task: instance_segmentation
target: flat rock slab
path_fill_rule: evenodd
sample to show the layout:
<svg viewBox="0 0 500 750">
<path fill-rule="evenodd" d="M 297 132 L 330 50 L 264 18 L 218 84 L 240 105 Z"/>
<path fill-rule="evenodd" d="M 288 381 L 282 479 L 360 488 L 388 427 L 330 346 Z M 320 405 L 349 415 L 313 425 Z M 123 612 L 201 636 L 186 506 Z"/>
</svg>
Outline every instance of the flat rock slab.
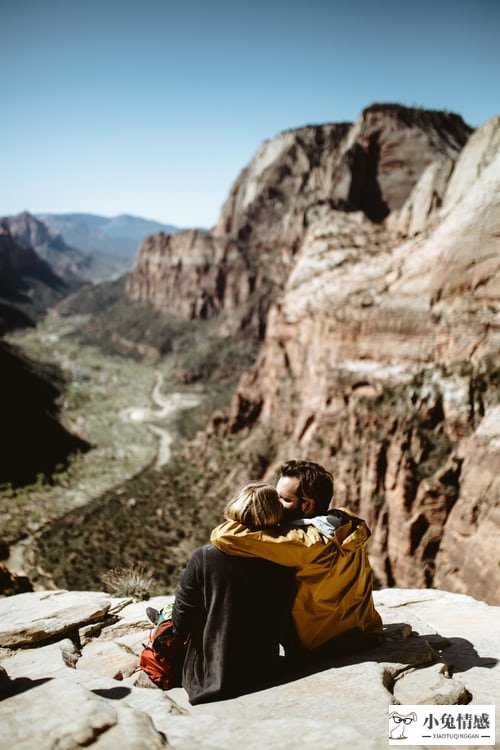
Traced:
<svg viewBox="0 0 500 750">
<path fill-rule="evenodd" d="M 146 609 L 149 607 L 159 610 L 168 603 L 173 603 L 174 599 L 174 595 L 166 595 L 164 596 L 154 597 L 146 601 L 136 602 L 130 602 L 118 611 L 119 619 L 117 623 L 106 628 L 106 630 L 120 629 L 126 626 L 140 626 L 151 625 L 146 614 Z"/>
<path fill-rule="evenodd" d="M 500 631 L 500 607 L 492 607 L 469 597 L 440 591 L 399 589 L 374 592 L 376 605 L 384 622 L 386 637 L 384 644 L 366 651 L 343 654 L 310 664 L 299 672 L 277 675 L 273 686 L 230 700 L 191 706 L 182 687 L 165 692 L 158 689 L 138 670 L 127 676 L 136 664 L 139 639 L 148 632 L 146 606 L 160 608 L 172 597 L 162 597 L 146 602 L 117 601 L 103 594 L 87 592 L 39 592 L 0 600 L 4 631 L 9 633 L 10 648 L 2 648 L 0 672 L 0 750 L 72 749 L 84 746 L 96 750 L 154 750 L 168 746 L 176 750 L 261 750 L 316 750 L 326 744 L 332 750 L 340 750 L 350 744 L 361 750 L 380 750 L 387 747 L 388 705 L 397 702 L 413 704 L 463 703 L 489 704 L 500 702 L 500 677 L 498 635 Z M 16 650 L 11 643 L 27 630 L 28 611 L 40 621 L 56 624 L 48 643 L 32 640 Z"/>
<path fill-rule="evenodd" d="M 110 607 L 111 599 L 105 594 L 93 592 L 60 591 L 26 593 L 0 599 L 0 646 L 12 648 L 34 644 L 68 632 L 82 624 L 102 619 Z"/>
<path fill-rule="evenodd" d="M 116 750 L 120 748 L 133 748 L 137 750 L 159 750 L 168 746 L 166 738 L 155 729 L 149 715 L 117 701 L 109 701 L 79 686 L 62 679 L 50 679 L 4 701 L 0 704 L 0 724 L 2 728 L 0 747 L 21 750 L 55 750 L 74 750 L 81 747 L 91 747 L 100 750 Z"/>
<path fill-rule="evenodd" d="M 28 677 L 32 679 L 64 675 L 68 668 L 73 669 L 79 658 L 79 652 L 71 640 L 64 639 L 58 642 L 36 648 L 24 649 L 19 650 L 11 656 L 2 660 L 2 665 L 10 679 Z"/>
<path fill-rule="evenodd" d="M 138 669 L 139 663 L 139 656 L 131 650 L 116 642 L 112 641 L 102 641 L 99 639 L 86 645 L 82 651 L 82 655 L 78 661 L 77 668 L 108 676 L 112 678 L 121 680 L 132 675 Z"/>
<path fill-rule="evenodd" d="M 455 705 L 468 703 L 470 696 L 464 685 L 460 681 L 445 674 L 443 665 L 435 664 L 425 669 L 407 673 L 395 682 L 393 690 L 395 701 L 402 705 L 416 705 L 420 704 L 439 705 Z M 418 700 L 413 699 L 418 695 Z"/>
<path fill-rule="evenodd" d="M 438 633 L 446 639 L 447 645 L 440 650 L 440 660 L 447 664 L 453 677 L 464 684 L 475 704 L 500 704 L 500 606 L 492 606 L 466 595 L 452 593 L 440 590 L 422 589 L 386 589 L 374 592 L 375 604 L 384 621 L 408 621 L 429 643 L 433 643 L 432 633 Z"/>
</svg>

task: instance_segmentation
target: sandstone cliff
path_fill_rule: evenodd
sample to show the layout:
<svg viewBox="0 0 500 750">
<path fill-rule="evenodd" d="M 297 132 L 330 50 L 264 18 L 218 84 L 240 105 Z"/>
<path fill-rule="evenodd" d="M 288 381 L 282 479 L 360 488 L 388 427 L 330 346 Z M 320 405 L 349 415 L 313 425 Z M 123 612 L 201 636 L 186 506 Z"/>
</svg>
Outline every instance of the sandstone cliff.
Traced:
<svg viewBox="0 0 500 750">
<path fill-rule="evenodd" d="M 129 296 L 184 317 L 215 318 L 224 332 L 263 336 L 263 348 L 257 364 L 241 378 L 229 415 L 218 415 L 206 435 L 200 437 L 193 452 L 209 464 L 231 454 L 229 479 L 240 478 L 248 464 L 243 457 L 260 444 L 259 467 L 269 479 L 278 461 L 291 456 L 306 456 L 330 466 L 336 477 L 336 503 L 360 511 L 373 529 L 371 557 L 379 585 L 428 586 L 437 584 L 499 602 L 498 551 L 500 539 L 497 478 L 500 474 L 498 388 L 500 380 L 498 302 L 500 294 L 499 118 L 495 118 L 474 133 L 456 115 L 407 109 L 396 105 L 372 105 L 352 124 L 311 126 L 284 133 L 264 144 L 235 182 L 213 232 L 151 237 L 143 246 L 127 288 Z M 214 459 L 214 442 L 226 445 Z"/>
<path fill-rule="evenodd" d="M 472 130 L 457 115 L 420 110 L 412 110 L 396 105 L 374 105 L 364 110 L 355 123 L 312 126 L 286 132 L 271 141 L 265 142 L 249 165 L 241 173 L 231 190 L 215 229 L 217 235 L 229 234 L 234 237 L 260 236 L 265 241 L 269 240 L 269 228 L 274 236 L 290 244 L 302 239 L 304 222 L 308 220 L 307 209 L 316 204 L 326 203 L 332 207 L 346 211 L 360 210 L 373 221 L 379 222 L 391 212 L 401 207 L 421 174 L 430 163 L 456 157 Z"/>
<path fill-rule="evenodd" d="M 425 168 L 431 163 L 455 159 L 470 134 L 470 128 L 456 115 L 407 109 L 394 105 L 375 105 L 364 111 L 355 123 L 309 126 L 286 132 L 265 143 L 234 183 L 216 226 L 212 232 L 181 232 L 174 236 L 154 235 L 144 242 L 127 286 L 127 294 L 133 300 L 147 302 L 157 309 L 166 309 L 179 316 L 208 318 L 225 312 L 224 329 L 230 332 L 241 329 L 262 335 L 271 298 L 283 288 L 308 225 L 323 207 L 349 212 L 360 211 L 376 223 L 403 204 Z"/>
<path fill-rule="evenodd" d="M 256 445 L 265 445 L 258 465 L 269 479 L 280 459 L 302 455 L 329 465 L 336 477 L 336 503 L 361 512 L 373 530 L 371 557 L 379 585 L 426 586 L 438 584 L 460 592 L 473 592 L 492 602 L 500 602 L 498 581 L 500 441 L 499 381 L 500 213 L 500 118 L 495 118 L 474 133 L 455 115 L 373 104 L 352 124 L 311 126 L 283 133 L 263 146 L 234 183 L 214 231 L 152 236 L 143 245 L 126 291 L 130 297 L 187 318 L 218 318 L 222 332 L 264 336 L 261 359 L 240 381 L 229 415 L 218 415 L 205 436 L 200 436 L 192 453 L 211 465 L 229 460 L 229 483 L 242 477 Z"/>
<path fill-rule="evenodd" d="M 474 712 L 474 706 L 495 704 L 500 701 L 497 649 L 500 610 L 466 596 L 441 591 L 391 590 L 375 592 L 375 604 L 384 621 L 385 642 L 377 648 L 331 658 L 288 675 L 276 676 L 275 685 L 234 699 L 191 707 L 182 688 L 161 692 L 138 669 L 138 655 L 149 633 L 144 602 L 113 598 L 101 592 L 44 591 L 22 594 L 0 600 L 0 748 L 80 748 L 137 750 L 168 747 L 189 750 L 206 748 L 250 750 L 258 746 L 295 750 L 316 749 L 326 735 L 333 750 L 350 745 L 368 750 L 387 747 L 389 704 L 428 704 L 445 707 L 455 704 L 467 704 L 467 712 Z M 161 608 L 168 597 L 159 597 L 146 603 Z"/>
<path fill-rule="evenodd" d="M 456 591 L 473 591 L 491 601 L 498 601 L 498 553 L 500 534 L 498 511 L 500 462 L 498 394 L 500 341 L 498 323 L 500 260 L 498 229 L 500 221 L 500 118 L 496 118 L 472 135 L 453 170 L 438 170 L 441 198 L 432 204 L 429 174 L 425 172 L 397 216 L 384 226 L 373 227 L 362 213 L 342 213 L 325 207 L 308 227 L 283 294 L 270 311 L 263 352 L 254 370 L 243 377 L 233 406 L 232 425 L 245 430 L 271 428 L 279 441 L 279 455 L 310 455 L 332 467 L 336 476 L 336 503 L 357 508 L 375 530 L 371 554 L 378 579 L 384 584 L 427 585 L 440 581 Z M 416 220 L 415 205 L 428 207 L 419 213 L 419 233 L 407 239 L 408 216 Z"/>
</svg>

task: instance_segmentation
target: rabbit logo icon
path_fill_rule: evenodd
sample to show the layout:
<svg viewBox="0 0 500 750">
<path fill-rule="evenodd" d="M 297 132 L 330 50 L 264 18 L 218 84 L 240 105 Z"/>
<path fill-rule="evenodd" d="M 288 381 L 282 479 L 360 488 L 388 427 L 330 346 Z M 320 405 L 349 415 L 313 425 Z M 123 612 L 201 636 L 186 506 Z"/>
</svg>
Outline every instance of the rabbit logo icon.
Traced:
<svg viewBox="0 0 500 750">
<path fill-rule="evenodd" d="M 389 738 L 394 740 L 407 739 L 405 732 L 405 726 L 410 724 L 414 721 L 417 721 L 417 717 L 414 712 L 404 715 L 402 715 L 395 711 L 394 711 L 389 715 L 389 719 L 394 723 L 394 725 L 389 734 Z"/>
</svg>

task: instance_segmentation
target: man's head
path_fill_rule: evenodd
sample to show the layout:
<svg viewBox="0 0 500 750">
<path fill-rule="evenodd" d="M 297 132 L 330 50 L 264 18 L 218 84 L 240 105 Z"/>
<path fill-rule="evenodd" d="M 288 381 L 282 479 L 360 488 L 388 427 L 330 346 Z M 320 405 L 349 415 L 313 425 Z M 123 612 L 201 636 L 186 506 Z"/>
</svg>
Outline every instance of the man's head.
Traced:
<svg viewBox="0 0 500 750">
<path fill-rule="evenodd" d="M 279 476 L 276 486 L 279 497 L 284 509 L 284 520 L 289 521 L 326 514 L 333 496 L 333 477 L 325 468 L 318 464 L 310 461 L 290 460 L 282 464 L 279 471 Z"/>
</svg>

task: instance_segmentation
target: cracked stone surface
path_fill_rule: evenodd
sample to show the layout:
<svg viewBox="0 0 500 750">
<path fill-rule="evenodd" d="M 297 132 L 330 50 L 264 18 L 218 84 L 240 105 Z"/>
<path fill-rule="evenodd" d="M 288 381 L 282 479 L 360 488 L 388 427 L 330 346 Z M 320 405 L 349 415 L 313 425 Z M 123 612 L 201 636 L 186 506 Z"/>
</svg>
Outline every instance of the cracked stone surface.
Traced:
<svg viewBox="0 0 500 750">
<path fill-rule="evenodd" d="M 111 603 L 109 597 L 102 593 L 90 592 L 56 591 L 39 591 L 0 599 L 0 646 L 22 646 L 45 640 L 63 633 L 84 623 L 88 623 L 101 619 L 107 612 Z"/>
<path fill-rule="evenodd" d="M 133 671 L 133 647 L 147 630 L 146 605 L 159 608 L 173 597 L 159 597 L 148 602 L 118 602 L 103 594 L 71 592 L 71 598 L 50 597 L 54 592 L 19 595 L 8 599 L 8 621 L 4 604 L 3 633 L 10 633 L 10 646 L 1 648 L 0 683 L 0 748 L 79 748 L 137 750 L 170 747 L 182 750 L 228 750 L 237 747 L 250 750 L 261 746 L 273 750 L 315 748 L 329 735 L 334 750 L 350 743 L 364 750 L 379 750 L 387 744 L 387 716 L 390 703 L 433 704 L 471 703 L 488 704 L 500 702 L 499 642 L 500 609 L 463 595 L 427 589 L 388 589 L 375 592 L 376 605 L 384 621 L 386 639 L 380 647 L 311 664 L 299 674 L 283 676 L 272 687 L 225 701 L 191 707 L 182 687 L 165 692 L 156 688 L 141 671 Z M 32 613 L 34 633 L 39 633 L 42 616 L 47 618 L 47 602 L 73 601 L 74 613 L 65 609 L 68 627 L 64 629 L 60 606 L 56 607 L 60 639 L 41 646 L 31 638 L 25 612 Z M 102 609 L 102 627 L 81 625 L 86 637 L 81 642 L 73 623 L 80 622 L 82 607 L 97 598 Z M 20 649 L 16 626 L 22 634 L 25 647 Z"/>
<path fill-rule="evenodd" d="M 404 674 L 394 684 L 393 693 L 397 703 L 404 705 L 412 705 L 415 695 L 419 696 L 417 703 L 441 705 L 462 704 L 468 703 L 470 696 L 464 685 L 460 681 L 446 675 L 446 665 L 435 664 L 425 669 Z"/>
</svg>

